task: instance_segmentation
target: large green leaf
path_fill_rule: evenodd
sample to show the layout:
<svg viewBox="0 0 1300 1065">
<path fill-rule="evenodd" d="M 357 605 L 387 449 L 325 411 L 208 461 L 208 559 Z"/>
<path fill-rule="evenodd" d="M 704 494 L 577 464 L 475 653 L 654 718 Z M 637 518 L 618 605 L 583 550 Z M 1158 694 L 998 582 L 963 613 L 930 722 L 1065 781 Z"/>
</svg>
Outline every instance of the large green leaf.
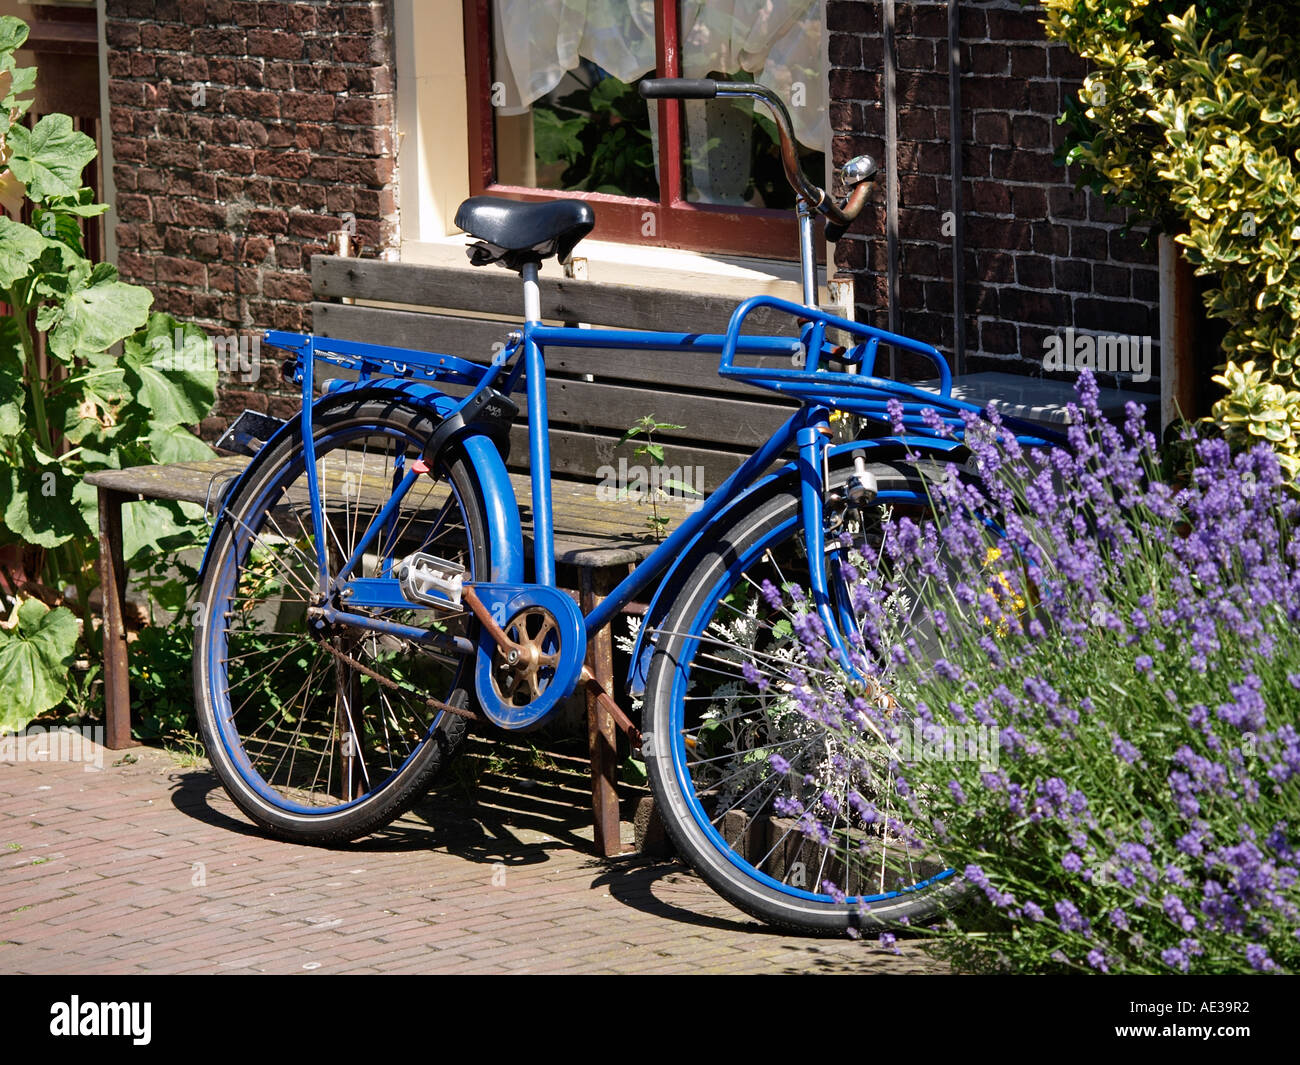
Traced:
<svg viewBox="0 0 1300 1065">
<path fill-rule="evenodd" d="M 108 204 L 96 202 L 94 198 L 94 190 L 88 187 L 79 188 L 74 195 L 54 197 L 47 201 L 46 208 L 50 210 L 86 218 L 95 217 L 108 210 Z"/>
<path fill-rule="evenodd" d="M 9 15 L 0 16 L 0 53 L 6 53 L 15 51 L 22 46 L 27 39 L 29 32 L 28 26 L 22 19 Z"/>
<path fill-rule="evenodd" d="M 11 631 L 0 630 L 0 730 L 17 730 L 25 727 L 32 718 L 57 705 L 66 692 L 69 661 L 74 653 L 78 637 L 77 621 L 72 612 L 63 606 L 52 610 L 37 600 L 28 599 L 15 610 L 17 624 Z"/>
<path fill-rule="evenodd" d="M 151 428 L 148 439 L 153 458 L 159 463 L 169 463 L 185 461 L 207 461 L 213 458 L 214 454 L 211 448 L 187 429 L 180 425 L 165 426 L 156 425 Z"/>
<path fill-rule="evenodd" d="M 132 334 L 146 322 L 153 296 L 146 288 L 117 281 L 105 281 L 91 284 L 72 293 L 65 304 L 58 323 L 49 334 L 49 348 L 52 353 L 64 360 L 94 352 L 101 352 Z"/>
<path fill-rule="evenodd" d="M 37 209 L 33 215 L 33 226 L 46 238 L 60 241 L 71 248 L 79 255 L 85 255 L 82 240 L 81 227 L 76 217 L 70 214 L 42 209 Z"/>
<path fill-rule="evenodd" d="M 151 555 L 190 546 L 195 542 L 196 525 L 202 519 L 202 508 L 197 505 L 157 501 L 142 501 L 127 504 L 123 508 L 123 559 L 129 565 Z"/>
<path fill-rule="evenodd" d="M 75 498 L 75 489 L 80 480 L 57 462 L 40 465 L 28 460 L 22 467 L 0 470 L 0 477 L 7 474 L 9 485 L 8 497 L 4 510 L 4 523 L 9 532 L 29 543 L 46 548 L 56 547 L 75 536 L 89 537 L 92 533 Z"/>
<path fill-rule="evenodd" d="M 82 186 L 82 171 L 96 155 L 96 146 L 92 138 L 74 129 L 72 119 L 67 115 L 56 113 L 44 116 L 30 130 L 22 126 L 14 126 L 8 133 L 8 145 L 11 151 L 9 166 L 15 177 L 26 185 L 29 198 L 39 203 L 53 196 L 74 196 Z"/>
<path fill-rule="evenodd" d="M 199 423 L 209 412 L 215 402 L 217 371 L 204 334 L 195 325 L 181 325 L 169 315 L 156 313 L 150 317 L 147 327 L 126 340 L 122 361 L 128 386 L 134 394 L 133 406 L 137 405 L 145 411 L 148 420 L 153 426 L 192 425 Z"/>
<path fill-rule="evenodd" d="M 4 215 L 0 215 L 0 289 L 7 289 L 16 281 L 25 277 L 28 273 L 32 263 L 36 262 L 50 243 L 37 231 Z"/>
<path fill-rule="evenodd" d="M 51 422 L 60 427 L 66 440 L 75 445 L 96 446 L 107 431 L 115 426 L 113 415 L 120 399 L 114 392 L 121 389 L 121 373 L 107 375 L 87 370 L 67 383 L 47 406 Z M 78 459 L 84 465 L 84 453 Z"/>
</svg>

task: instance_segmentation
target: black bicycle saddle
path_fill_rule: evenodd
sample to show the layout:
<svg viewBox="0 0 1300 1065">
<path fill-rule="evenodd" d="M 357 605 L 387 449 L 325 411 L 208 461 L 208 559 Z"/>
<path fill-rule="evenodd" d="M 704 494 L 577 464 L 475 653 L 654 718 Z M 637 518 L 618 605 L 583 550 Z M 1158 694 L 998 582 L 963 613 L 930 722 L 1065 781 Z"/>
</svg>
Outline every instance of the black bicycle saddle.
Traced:
<svg viewBox="0 0 1300 1065">
<path fill-rule="evenodd" d="M 596 222 L 590 204 L 580 200 L 562 199 L 539 202 L 522 202 L 491 196 L 477 196 L 464 201 L 458 209 L 454 223 L 479 241 L 468 249 L 472 265 L 499 262 L 511 269 L 519 270 L 526 262 L 539 262 L 553 254 L 565 260 L 580 240 L 590 232 Z"/>
</svg>

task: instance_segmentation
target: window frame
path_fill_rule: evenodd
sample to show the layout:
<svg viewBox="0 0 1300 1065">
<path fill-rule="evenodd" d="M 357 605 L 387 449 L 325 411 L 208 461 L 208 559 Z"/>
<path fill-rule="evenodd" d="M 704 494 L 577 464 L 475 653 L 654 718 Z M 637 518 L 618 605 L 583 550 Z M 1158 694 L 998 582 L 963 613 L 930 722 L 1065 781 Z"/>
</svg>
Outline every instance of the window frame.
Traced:
<svg viewBox="0 0 1300 1065">
<path fill-rule="evenodd" d="M 597 221 L 591 238 L 616 243 L 636 243 L 708 253 L 729 254 L 791 261 L 798 260 L 797 227 L 794 210 L 702 204 L 686 201 L 681 165 L 660 168 L 660 194 L 659 201 L 594 192 L 538 189 L 496 182 L 494 110 L 491 106 L 491 0 L 464 0 L 464 47 L 467 90 L 469 154 L 469 184 L 471 195 L 489 194 L 530 202 L 558 199 L 580 199 L 593 204 Z M 680 77 L 680 32 L 677 0 L 655 0 L 656 30 L 656 70 L 664 77 Z M 657 106 L 659 145 L 671 145 L 680 154 L 682 127 L 681 101 L 660 99 Z M 821 260 L 825 240 L 815 240 Z"/>
</svg>

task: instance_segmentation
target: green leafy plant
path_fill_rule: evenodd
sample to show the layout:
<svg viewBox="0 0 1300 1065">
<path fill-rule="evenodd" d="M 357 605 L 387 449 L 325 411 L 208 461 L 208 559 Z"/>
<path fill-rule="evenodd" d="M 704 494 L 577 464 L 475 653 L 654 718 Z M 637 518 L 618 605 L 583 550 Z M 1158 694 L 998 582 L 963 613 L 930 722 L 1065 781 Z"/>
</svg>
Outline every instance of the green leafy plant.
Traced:
<svg viewBox="0 0 1300 1065">
<path fill-rule="evenodd" d="M 695 497 L 702 495 L 697 489 L 679 479 L 653 477 L 644 494 L 638 501 L 649 501 L 652 514 L 646 518 L 646 524 L 657 542 L 662 541 L 664 531 L 672 519 L 661 513 L 660 504 L 670 498 L 668 492 L 673 491 Z M 638 457 L 648 457 L 661 467 L 664 461 L 664 447 L 654 440 L 654 433 L 666 430 L 678 430 L 686 428 L 681 425 L 657 422 L 652 414 L 644 416 L 623 434 L 616 446 L 620 446 L 633 438 L 642 437 L 643 441 L 634 448 L 634 455 Z"/>
<path fill-rule="evenodd" d="M 1261 384 L 1276 383 L 1283 392 L 1270 394 L 1268 405 L 1280 400 L 1286 416 L 1266 419 L 1272 430 L 1241 433 L 1243 411 L 1258 410 L 1262 392 L 1236 391 L 1215 406 L 1212 417 L 1236 441 L 1258 438 L 1285 445 L 1278 428 L 1300 417 L 1293 398 L 1300 374 L 1300 259 L 1294 252 L 1300 231 L 1300 96 L 1296 75 L 1300 56 L 1300 9 L 1277 0 L 1201 3 L 1187 8 L 1185 0 L 1045 0 L 1047 33 L 1090 62 L 1090 70 L 1075 105 L 1066 111 L 1068 161 L 1083 164 L 1093 187 L 1111 201 L 1134 209 L 1147 221 L 1172 233 L 1197 273 L 1217 280 L 1204 296 L 1208 314 L 1230 323 L 1225 341 L 1227 388 L 1246 388 L 1243 363 L 1257 365 Z"/>
<path fill-rule="evenodd" d="M 1223 428 L 1227 441 L 1236 449 L 1248 448 L 1261 441 L 1267 442 L 1276 452 L 1280 463 L 1293 481 L 1300 477 L 1300 391 L 1286 389 L 1275 381 L 1267 381 L 1251 361 L 1239 367 L 1230 361 L 1223 373 L 1214 377 L 1214 381 L 1225 388 L 1227 395 L 1215 407 L 1216 418 Z"/>
<path fill-rule="evenodd" d="M 634 87 L 612 76 L 603 76 L 591 84 L 556 101 L 555 107 L 535 106 L 533 112 L 535 154 L 541 165 L 565 164 L 560 179 L 562 188 L 652 198 L 659 194 L 646 104 Z"/>
<path fill-rule="evenodd" d="M 78 640 L 77 620 L 71 611 L 62 607 L 52 610 L 37 599 L 27 599 L 14 608 L 8 620 L 0 625 L 0 725 L 0 731 L 21 729 L 33 717 L 56 706 L 62 699 L 66 690 L 68 667 Z"/>
<path fill-rule="evenodd" d="M 13 217 L 30 211 L 31 225 L 0 215 L 0 300 L 9 310 L 0 323 L 0 582 L 16 597 L 58 604 L 70 591 L 81 612 L 87 640 L 94 631 L 90 600 L 97 543 L 97 494 L 82 478 L 91 470 L 210 457 L 210 450 L 188 430 L 207 414 L 215 399 L 216 367 L 201 330 L 149 309 L 154 299 L 147 289 L 121 281 L 114 266 L 87 259 L 81 225 L 107 210 L 81 182 L 81 173 L 97 154 L 93 139 L 75 130 L 68 115 L 47 114 L 29 128 L 19 123 L 29 107 L 37 70 L 17 65 L 15 55 L 29 32 L 21 19 L 0 16 L 0 202 Z M 127 562 L 194 543 L 201 515 L 196 507 L 175 503 L 138 502 L 124 508 L 124 552 Z M 24 655 L 32 670 L 45 669 L 41 690 L 62 696 L 67 685 L 61 657 Z M 41 624 L 58 627 L 59 640 L 69 632 L 58 609 Z M 36 607 L 22 603 L 19 618 L 34 620 Z"/>
</svg>

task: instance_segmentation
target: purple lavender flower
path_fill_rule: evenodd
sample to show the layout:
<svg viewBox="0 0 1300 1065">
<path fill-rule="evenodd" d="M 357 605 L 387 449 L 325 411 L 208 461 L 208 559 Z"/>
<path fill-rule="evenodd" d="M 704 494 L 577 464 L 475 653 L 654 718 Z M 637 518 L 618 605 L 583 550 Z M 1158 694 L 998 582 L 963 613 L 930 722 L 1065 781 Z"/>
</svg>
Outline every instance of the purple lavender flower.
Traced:
<svg viewBox="0 0 1300 1065">
<path fill-rule="evenodd" d="M 1183 931 L 1193 931 L 1197 925 L 1196 919 L 1186 909 L 1181 899 L 1171 894 L 1166 894 L 1163 900 L 1162 907 L 1165 914 L 1171 921 Z"/>
<path fill-rule="evenodd" d="M 1121 760 L 1130 765 L 1136 762 L 1140 756 L 1138 749 L 1132 744 L 1115 734 L 1112 738 L 1112 750 Z"/>
<path fill-rule="evenodd" d="M 1063 932 L 1087 932 L 1089 928 L 1089 921 L 1082 916 L 1074 903 L 1067 900 L 1059 900 L 1053 905 L 1059 921 L 1059 926 Z"/>
<path fill-rule="evenodd" d="M 960 846 L 972 840 L 1015 840 L 1015 870 L 1000 855 L 966 867 L 965 879 L 1037 946 L 1063 933 L 1093 936 L 1089 914 L 1108 925 L 1081 961 L 1100 971 L 1148 967 L 1158 958 L 1172 970 L 1187 971 L 1203 953 L 1222 957 L 1224 937 L 1246 937 L 1227 948 L 1255 968 L 1281 967 L 1283 955 L 1270 949 L 1278 930 L 1300 925 L 1296 829 L 1280 822 L 1278 798 L 1300 781 L 1300 732 L 1288 718 L 1285 690 L 1300 690 L 1290 635 L 1300 626 L 1300 510 L 1267 448 L 1235 456 L 1221 440 L 1195 442 L 1196 467 L 1186 485 L 1161 484 L 1152 458 L 1153 439 L 1134 408 L 1120 428 L 1099 417 L 1096 382 L 1084 375 L 1069 449 L 1023 450 L 995 417 L 962 416 L 967 466 L 927 480 L 939 520 L 925 522 L 906 506 L 853 554 L 844 539 L 840 567 L 862 635 L 846 658 L 871 685 L 824 685 L 825 633 L 809 596 L 763 587 L 769 607 L 795 622 L 806 672 L 793 677 L 792 704 L 834 741 L 818 762 L 833 767 L 838 786 L 828 789 L 823 769 L 805 778 L 812 811 L 898 831 L 910 848 L 926 845 L 907 833 L 918 827 L 962 863 Z M 979 723 L 997 735 L 994 766 L 916 765 L 899 781 L 897 763 L 881 757 L 879 736 L 894 744 L 916 721 L 928 742 L 949 751 L 953 727 Z M 1072 900 L 1015 899 L 1004 885 L 1051 881 L 1054 862 L 1079 891 Z M 895 402 L 887 409 L 896 431 L 919 422 Z M 950 431 L 942 417 L 926 410 L 918 421 L 936 435 Z M 885 794 L 892 806 L 888 817 L 868 802 Z M 843 810 L 811 796 L 843 796 Z M 743 671 L 753 687 L 764 677 L 752 666 Z M 896 795 L 887 794 L 884 772 L 894 774 Z M 794 803 L 784 816 L 812 817 Z M 880 691 L 896 704 L 882 711 Z"/>
<path fill-rule="evenodd" d="M 904 435 L 906 431 L 903 406 L 899 400 L 891 397 L 886 404 L 886 410 L 889 417 L 892 430 L 895 435 Z"/>
</svg>

